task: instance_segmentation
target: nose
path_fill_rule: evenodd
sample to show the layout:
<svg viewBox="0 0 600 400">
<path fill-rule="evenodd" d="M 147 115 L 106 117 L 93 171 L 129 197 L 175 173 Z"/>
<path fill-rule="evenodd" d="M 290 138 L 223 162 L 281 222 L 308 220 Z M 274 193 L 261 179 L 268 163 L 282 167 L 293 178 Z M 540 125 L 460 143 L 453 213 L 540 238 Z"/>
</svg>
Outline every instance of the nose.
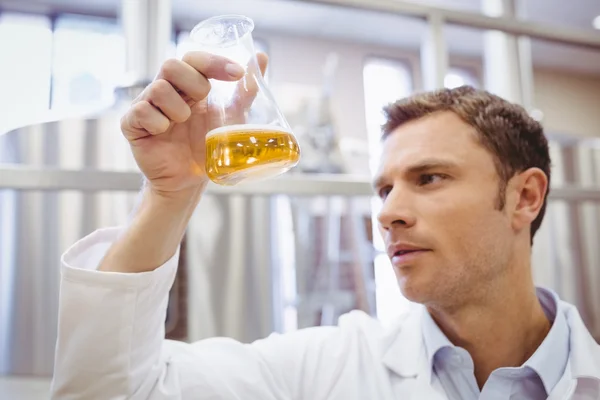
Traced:
<svg viewBox="0 0 600 400">
<path fill-rule="evenodd" d="M 383 229 L 388 230 L 392 229 L 393 227 L 402 228 L 408 228 L 414 226 L 416 222 L 416 218 L 407 195 L 403 195 L 399 189 L 394 188 L 388 195 L 383 202 L 383 204 L 378 216 L 379 223 Z"/>
</svg>

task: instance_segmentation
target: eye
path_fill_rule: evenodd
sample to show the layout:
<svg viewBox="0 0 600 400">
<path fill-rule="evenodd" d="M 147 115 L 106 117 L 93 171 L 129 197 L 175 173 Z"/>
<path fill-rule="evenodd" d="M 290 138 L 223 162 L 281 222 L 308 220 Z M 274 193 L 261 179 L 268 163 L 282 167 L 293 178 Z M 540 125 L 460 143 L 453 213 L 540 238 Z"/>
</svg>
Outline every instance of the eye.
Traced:
<svg viewBox="0 0 600 400">
<path fill-rule="evenodd" d="M 431 184 L 439 182 L 447 178 L 446 177 L 446 176 L 442 174 L 423 174 L 419 176 L 418 181 L 418 185 L 420 186 L 431 185 Z"/>
<path fill-rule="evenodd" d="M 386 187 L 381 188 L 378 192 L 379 197 L 383 200 L 388 196 L 392 189 L 390 186 L 386 186 Z"/>
</svg>

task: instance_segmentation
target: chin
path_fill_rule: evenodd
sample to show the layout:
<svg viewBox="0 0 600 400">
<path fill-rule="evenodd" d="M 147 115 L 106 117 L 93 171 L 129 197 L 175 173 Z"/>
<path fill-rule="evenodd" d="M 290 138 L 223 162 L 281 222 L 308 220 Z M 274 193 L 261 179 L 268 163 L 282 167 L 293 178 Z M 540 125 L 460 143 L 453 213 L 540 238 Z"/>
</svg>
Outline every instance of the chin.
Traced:
<svg viewBox="0 0 600 400">
<path fill-rule="evenodd" d="M 418 280 L 413 277 L 399 276 L 398 279 L 399 288 L 403 296 L 410 301 L 416 303 L 423 304 L 427 303 L 431 300 L 433 292 L 435 292 L 436 284 L 429 281 Z"/>
</svg>

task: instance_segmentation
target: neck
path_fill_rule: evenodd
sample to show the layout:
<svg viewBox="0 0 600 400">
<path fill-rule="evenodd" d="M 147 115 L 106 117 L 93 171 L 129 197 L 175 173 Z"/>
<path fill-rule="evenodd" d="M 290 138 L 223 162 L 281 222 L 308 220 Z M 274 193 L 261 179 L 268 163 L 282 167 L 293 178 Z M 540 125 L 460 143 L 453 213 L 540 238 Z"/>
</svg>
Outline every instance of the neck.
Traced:
<svg viewBox="0 0 600 400">
<path fill-rule="evenodd" d="M 470 300 L 462 306 L 450 309 L 428 305 L 428 310 L 440 328 L 452 343 L 467 350 L 473 359 L 477 383 L 481 389 L 491 373 L 496 369 L 502 367 L 519 367 L 535 352 L 546 336 L 551 326 L 537 298 L 531 275 L 528 277 L 508 277 L 491 289 L 487 288 L 482 295 Z M 530 269 L 516 268 L 521 271 Z"/>
</svg>

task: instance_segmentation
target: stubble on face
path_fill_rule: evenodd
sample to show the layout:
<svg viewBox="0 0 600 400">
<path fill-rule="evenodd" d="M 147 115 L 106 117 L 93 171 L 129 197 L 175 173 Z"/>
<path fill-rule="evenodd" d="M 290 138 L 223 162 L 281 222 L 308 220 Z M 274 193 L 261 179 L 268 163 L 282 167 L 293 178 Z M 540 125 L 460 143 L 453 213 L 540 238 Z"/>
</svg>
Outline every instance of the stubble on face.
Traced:
<svg viewBox="0 0 600 400">
<path fill-rule="evenodd" d="M 433 250 L 417 258 L 410 265 L 401 265 L 394 268 L 403 295 L 412 301 L 432 306 L 458 307 L 467 302 L 483 298 L 494 289 L 494 283 L 501 278 L 510 257 L 511 233 L 506 211 L 497 209 L 500 181 L 492 155 L 478 143 L 475 130 L 451 112 L 442 112 L 413 121 L 399 127 L 386 138 L 378 177 L 379 187 L 387 187 L 380 222 L 384 226 L 383 233 L 386 243 L 402 241 L 419 242 Z M 413 174 L 414 166 L 437 160 L 444 161 L 440 163 L 431 162 L 433 168 L 420 170 L 418 174 Z M 414 224 L 393 224 L 393 219 L 414 218 Z"/>
</svg>

